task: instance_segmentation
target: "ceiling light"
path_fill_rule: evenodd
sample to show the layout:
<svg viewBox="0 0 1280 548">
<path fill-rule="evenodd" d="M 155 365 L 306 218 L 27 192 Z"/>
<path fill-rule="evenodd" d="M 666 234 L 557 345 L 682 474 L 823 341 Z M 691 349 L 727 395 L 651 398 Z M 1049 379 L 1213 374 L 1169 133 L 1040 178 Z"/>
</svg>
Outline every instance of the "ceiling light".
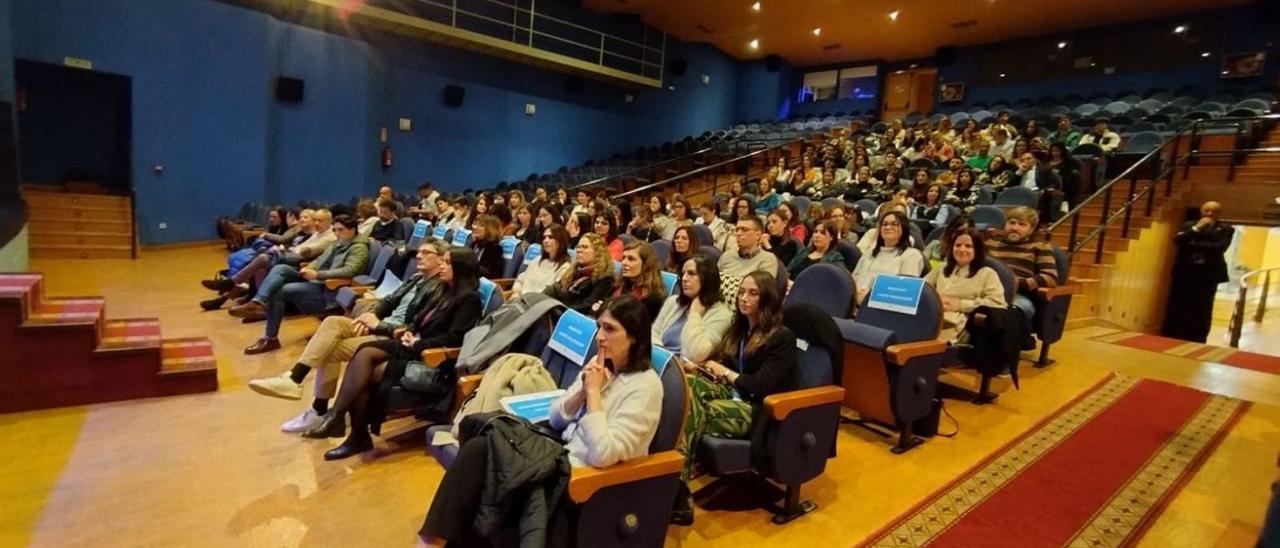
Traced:
<svg viewBox="0 0 1280 548">
<path fill-rule="evenodd" d="M 761 4 L 760 2 L 756 2 L 751 6 L 751 10 L 759 12 L 761 9 Z"/>
<path fill-rule="evenodd" d="M 888 15 L 891 20 L 896 21 L 898 17 L 900 12 L 899 10 L 891 11 Z"/>
<path fill-rule="evenodd" d="M 758 39 L 752 39 L 754 40 L 750 41 L 748 45 L 750 49 L 758 49 L 759 45 L 759 43 Z"/>
<path fill-rule="evenodd" d="M 1223 70 L 1222 72 L 1221 70 L 1221 75 L 1228 75 L 1229 73 L 1229 71 Z"/>
<path fill-rule="evenodd" d="M 908 67 L 911 69 L 916 69 L 918 66 L 918 64 L 913 63 Z"/>
<path fill-rule="evenodd" d="M 905 71 L 903 70 L 898 70 L 894 73 L 897 74 L 904 74 Z"/>
<path fill-rule="evenodd" d="M 1090 67 L 1096 67 L 1097 65 L 1097 63 L 1095 62 L 1091 62 L 1090 65 Z"/>
<path fill-rule="evenodd" d="M 1173 33 L 1177 34 L 1181 34 L 1187 31 L 1187 26 L 1183 25 L 1179 25 L 1174 28 Z"/>
<path fill-rule="evenodd" d="M 818 36 L 820 36 L 822 28 L 821 30 L 820 26 L 819 28 L 814 28 L 812 31 L 813 35 Z"/>
<path fill-rule="evenodd" d="M 1203 52 L 1199 55 L 1203 58 L 1207 58 L 1211 56 L 1211 52 L 1205 51 L 1206 52 Z"/>
<path fill-rule="evenodd" d="M 1065 49 L 1067 46 L 1067 42 L 1063 41 L 1062 41 L 1057 44 L 1057 48 L 1060 49 Z"/>
<path fill-rule="evenodd" d="M 1006 76 L 1006 74 L 1005 73 L 1001 73 L 1000 76 L 1000 78 L 1005 78 Z"/>
</svg>

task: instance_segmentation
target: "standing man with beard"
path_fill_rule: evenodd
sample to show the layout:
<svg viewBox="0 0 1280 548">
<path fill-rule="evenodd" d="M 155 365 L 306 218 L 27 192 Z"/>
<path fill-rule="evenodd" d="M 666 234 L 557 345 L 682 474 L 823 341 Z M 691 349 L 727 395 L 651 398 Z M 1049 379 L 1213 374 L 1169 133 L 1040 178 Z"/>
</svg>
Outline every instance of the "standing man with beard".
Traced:
<svg viewBox="0 0 1280 548">
<path fill-rule="evenodd" d="M 1206 341 L 1210 330 L 1215 296 L 1219 284 L 1228 281 L 1228 272 L 1224 254 L 1233 240 L 1234 228 L 1219 221 L 1221 204 L 1210 200 L 1201 206 L 1199 220 L 1186 222 L 1173 239 L 1178 251 L 1173 268 L 1166 313 L 1162 329 L 1163 336 L 1202 343 Z"/>
</svg>

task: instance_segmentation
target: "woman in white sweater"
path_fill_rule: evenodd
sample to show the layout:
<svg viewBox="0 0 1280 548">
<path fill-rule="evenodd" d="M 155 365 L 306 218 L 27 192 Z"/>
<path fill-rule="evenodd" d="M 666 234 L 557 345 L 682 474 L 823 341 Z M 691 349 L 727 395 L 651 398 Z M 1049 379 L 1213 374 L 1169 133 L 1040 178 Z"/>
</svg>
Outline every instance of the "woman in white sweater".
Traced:
<svg viewBox="0 0 1280 548">
<path fill-rule="evenodd" d="M 876 244 L 869 252 L 862 255 L 852 274 L 860 303 L 870 289 L 876 276 L 883 274 L 918 277 L 923 273 L 924 258 L 920 251 L 910 245 L 909 237 L 905 235 L 908 229 L 909 220 L 905 214 L 897 210 L 893 210 L 886 213 L 878 222 Z"/>
<path fill-rule="evenodd" d="M 568 254 L 568 244 L 569 236 L 565 228 L 559 224 L 554 224 L 544 231 L 542 242 L 541 257 L 529 264 L 526 270 L 517 277 L 512 287 L 513 299 L 525 293 L 541 293 L 548 287 L 564 277 L 567 272 L 573 267 Z"/>
<path fill-rule="evenodd" d="M 679 291 L 667 298 L 652 326 L 651 337 L 654 343 L 680 355 L 687 360 L 698 363 L 705 361 L 720 344 L 732 320 L 732 312 L 720 299 L 720 278 L 716 263 L 707 257 L 697 255 L 686 260 L 682 265 Z"/>
<path fill-rule="evenodd" d="M 965 325 L 970 314 L 976 309 L 983 306 L 999 308 L 1007 307 L 1004 288 L 996 271 L 984 265 L 986 253 L 984 241 L 978 229 L 966 227 L 959 230 L 951 239 L 951 248 L 943 268 L 931 271 L 924 281 L 936 289 L 942 302 L 943 312 L 943 327 L 938 339 L 954 343 L 962 343 L 967 340 Z"/>
</svg>

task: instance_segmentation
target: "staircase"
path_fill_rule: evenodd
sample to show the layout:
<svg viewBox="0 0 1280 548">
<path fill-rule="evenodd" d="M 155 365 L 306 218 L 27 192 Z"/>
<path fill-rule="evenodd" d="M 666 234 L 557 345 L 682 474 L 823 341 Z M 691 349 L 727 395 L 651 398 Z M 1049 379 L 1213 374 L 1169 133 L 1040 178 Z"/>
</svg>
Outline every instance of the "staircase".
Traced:
<svg viewBox="0 0 1280 548">
<path fill-rule="evenodd" d="M 134 233 L 131 198 L 123 196 L 62 192 L 55 188 L 45 189 L 35 185 L 25 185 L 23 195 L 29 206 L 30 257 L 34 259 L 130 259 L 135 257 Z"/>
<path fill-rule="evenodd" d="M 162 339 L 158 320 L 154 318 L 105 319 L 105 300 L 99 297 L 48 298 L 44 295 L 43 276 L 32 273 L 0 274 L 0 364 L 0 373 L 6 381 L 0 384 L 0 413 L 23 411 L 102 402 L 213 391 L 217 389 L 216 363 L 210 341 L 206 338 Z"/>
</svg>

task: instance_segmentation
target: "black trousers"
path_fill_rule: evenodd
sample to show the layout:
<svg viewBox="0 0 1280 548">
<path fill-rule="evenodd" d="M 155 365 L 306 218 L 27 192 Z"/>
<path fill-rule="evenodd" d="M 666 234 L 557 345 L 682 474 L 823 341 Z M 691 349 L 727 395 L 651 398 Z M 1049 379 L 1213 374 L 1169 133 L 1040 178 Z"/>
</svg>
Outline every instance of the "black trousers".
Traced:
<svg viewBox="0 0 1280 548">
<path fill-rule="evenodd" d="M 471 524 L 479 507 L 481 494 L 487 474 L 488 448 L 486 437 L 476 437 L 462 444 L 455 459 L 448 468 L 434 496 L 419 535 L 443 538 L 451 543 L 474 545 L 480 540 L 472 531 Z"/>
</svg>

